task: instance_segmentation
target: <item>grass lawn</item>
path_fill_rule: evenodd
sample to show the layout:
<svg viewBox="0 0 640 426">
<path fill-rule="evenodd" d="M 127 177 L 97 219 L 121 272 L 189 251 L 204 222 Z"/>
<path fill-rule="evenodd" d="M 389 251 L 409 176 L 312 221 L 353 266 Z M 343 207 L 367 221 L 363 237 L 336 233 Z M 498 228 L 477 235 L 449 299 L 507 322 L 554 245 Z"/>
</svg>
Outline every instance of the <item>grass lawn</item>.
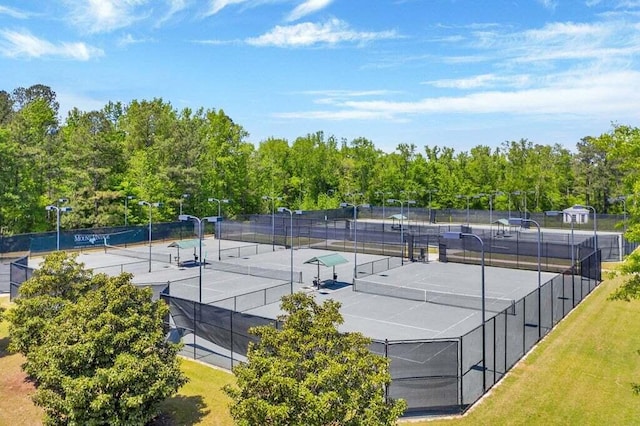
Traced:
<svg viewBox="0 0 640 426">
<path fill-rule="evenodd" d="M 640 381 L 640 301 L 627 302 L 607 301 L 607 297 L 621 282 L 621 278 L 606 280 L 521 362 L 510 373 L 490 394 L 483 402 L 474 408 L 465 416 L 451 419 L 416 423 L 422 425 L 627 425 L 640 423 L 640 397 L 632 392 L 631 383 Z"/>
<path fill-rule="evenodd" d="M 621 281 L 617 278 L 607 280 L 519 364 L 508 375 L 484 400 L 463 417 L 425 421 L 411 420 L 411 425 L 591 425 L 624 425 L 640 423 L 640 397 L 632 392 L 631 384 L 640 381 L 640 302 L 610 302 L 605 299 Z M 228 400 L 219 388 L 233 381 L 231 374 L 185 359 L 182 366 L 191 380 L 177 396 L 166 401 L 162 407 L 165 415 L 159 425 L 232 425 L 227 408 Z M 0 425 L 24 425 L 39 424 L 41 413 L 29 400 L 29 393 L 34 390 L 25 380 L 19 369 L 21 358 L 16 355 L 6 356 L 6 323 L 0 326 L 0 368 L 3 378 L 0 384 Z M 6 298 L 0 298 L 0 303 L 5 303 Z"/>
</svg>

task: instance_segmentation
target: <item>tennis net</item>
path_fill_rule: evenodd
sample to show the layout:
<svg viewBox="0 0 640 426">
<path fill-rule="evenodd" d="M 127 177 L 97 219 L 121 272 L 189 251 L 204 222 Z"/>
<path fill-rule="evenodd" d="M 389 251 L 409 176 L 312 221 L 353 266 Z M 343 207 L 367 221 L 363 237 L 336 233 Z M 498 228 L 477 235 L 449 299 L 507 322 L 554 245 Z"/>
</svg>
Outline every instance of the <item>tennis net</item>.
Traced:
<svg viewBox="0 0 640 426">
<path fill-rule="evenodd" d="M 283 270 L 266 268 L 215 261 L 207 260 L 205 264 L 204 263 L 205 268 L 240 274 L 260 277 L 286 281 L 291 281 L 291 269 Z M 301 271 L 293 271 L 293 282 L 298 283 L 302 283 L 303 281 Z"/>
<path fill-rule="evenodd" d="M 139 259 L 144 259 L 148 260 L 150 256 L 149 252 L 126 249 L 118 247 L 105 244 L 105 253 L 121 256 L 134 258 Z M 156 262 L 171 263 L 171 254 L 163 253 L 151 253 L 151 260 Z"/>
<path fill-rule="evenodd" d="M 354 283 L 354 291 L 365 293 L 431 303 L 480 310 L 482 309 L 482 296 L 459 293 L 436 291 L 388 284 L 357 279 Z M 507 313 L 515 314 L 515 300 L 506 298 L 485 297 L 485 310 L 498 313 L 507 310 Z"/>
</svg>

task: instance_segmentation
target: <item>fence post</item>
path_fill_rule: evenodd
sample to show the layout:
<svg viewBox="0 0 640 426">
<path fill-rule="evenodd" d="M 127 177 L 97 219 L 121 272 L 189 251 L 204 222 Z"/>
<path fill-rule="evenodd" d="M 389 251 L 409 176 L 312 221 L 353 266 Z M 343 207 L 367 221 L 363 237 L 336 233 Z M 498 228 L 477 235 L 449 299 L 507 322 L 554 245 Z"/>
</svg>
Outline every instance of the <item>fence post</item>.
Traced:
<svg viewBox="0 0 640 426">
<path fill-rule="evenodd" d="M 525 298 L 520 299 L 522 300 L 523 320 L 522 326 L 523 346 L 523 353 L 522 351 L 523 357 L 526 353 L 526 295 Z"/>
<path fill-rule="evenodd" d="M 193 304 L 193 319 L 194 317 L 192 331 L 193 329 L 193 359 L 196 360 L 196 343 L 197 335 L 196 329 L 197 325 L 196 310 L 196 303 L 198 303 L 194 301 Z"/>
<path fill-rule="evenodd" d="M 388 339 L 385 338 L 384 356 L 388 361 Z M 389 386 L 388 382 L 385 386 L 385 403 L 388 403 L 389 398 L 388 397 L 389 390 Z M 391 377 L 391 364 L 389 361 L 389 371 Z"/>
<path fill-rule="evenodd" d="M 571 268 L 572 286 L 572 308 L 575 308 L 575 268 L 575 264 L 572 264 Z"/>
<path fill-rule="evenodd" d="M 234 323 L 233 316 L 234 312 L 231 312 L 230 315 L 230 364 L 232 370 L 233 368 L 233 364 L 234 360 L 233 356 L 234 342 L 233 321 Z M 235 304 L 235 300 L 234 298 L 234 302 Z"/>
<path fill-rule="evenodd" d="M 504 336 L 505 346 L 504 355 L 504 359 L 505 375 L 508 368 L 509 370 L 508 363 L 508 321 L 507 312 L 503 310 L 504 318 Z"/>
<path fill-rule="evenodd" d="M 496 317 L 494 317 L 492 321 L 493 321 L 493 384 L 495 385 L 497 381 L 496 374 L 497 369 L 496 360 L 497 362 L 496 355 L 496 340 L 497 324 Z"/>
<path fill-rule="evenodd" d="M 464 387 L 463 380 L 464 382 L 463 361 L 463 339 L 461 335 L 458 339 L 459 341 L 459 356 L 458 360 L 459 370 L 458 375 L 459 373 L 459 384 L 460 410 L 462 413 L 462 408 L 464 405 L 464 393 L 463 391 Z"/>
</svg>

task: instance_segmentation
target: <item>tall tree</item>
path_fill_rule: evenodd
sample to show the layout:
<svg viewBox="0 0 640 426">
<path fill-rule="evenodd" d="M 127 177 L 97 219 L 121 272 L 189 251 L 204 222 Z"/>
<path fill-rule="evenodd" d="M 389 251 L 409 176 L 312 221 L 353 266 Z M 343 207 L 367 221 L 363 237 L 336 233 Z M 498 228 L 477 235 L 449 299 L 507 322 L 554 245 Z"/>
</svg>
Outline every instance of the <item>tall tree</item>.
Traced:
<svg viewBox="0 0 640 426">
<path fill-rule="evenodd" d="M 286 314 L 280 318 L 284 323 L 280 330 L 270 326 L 257 327 L 252 330 L 260 339 L 259 343 L 250 345 L 247 357 L 247 363 L 236 366 L 234 372 L 237 378 L 237 387 L 225 387 L 226 392 L 235 400 L 230 412 L 239 425 L 275 424 L 298 425 L 359 425 L 364 424 L 393 425 L 406 407 L 404 401 L 385 400 L 384 389 L 390 382 L 388 360 L 371 353 L 368 348 L 371 341 L 358 333 L 340 333 L 337 328 L 343 321 L 339 311 L 339 303 L 329 299 L 319 306 L 310 296 L 300 292 L 283 298 L 282 307 Z"/>
<path fill-rule="evenodd" d="M 62 155 L 65 185 L 71 197 L 75 213 L 71 218 L 71 225 L 76 227 L 109 226 L 121 224 L 123 215 L 122 195 L 119 189 L 127 164 L 123 141 L 124 136 L 109 119 L 104 110 L 100 111 L 82 112 L 74 108 L 69 113 L 64 127 L 61 132 L 61 138 L 65 148 Z"/>
<path fill-rule="evenodd" d="M 21 286 L 17 304 L 8 311 L 12 344 L 27 356 L 24 369 L 35 382 L 37 390 L 33 396 L 34 402 L 44 408 L 46 425 L 80 424 L 145 425 L 157 414 L 158 404 L 176 391 L 186 380 L 179 368 L 177 353 L 179 346 L 165 342 L 163 323 L 169 307 L 162 301 L 151 302 L 152 290 L 136 287 L 131 282 L 131 273 L 109 278 L 103 274 L 94 275 L 75 262 L 75 257 L 58 251 L 46 258 L 44 267 Z"/>
</svg>

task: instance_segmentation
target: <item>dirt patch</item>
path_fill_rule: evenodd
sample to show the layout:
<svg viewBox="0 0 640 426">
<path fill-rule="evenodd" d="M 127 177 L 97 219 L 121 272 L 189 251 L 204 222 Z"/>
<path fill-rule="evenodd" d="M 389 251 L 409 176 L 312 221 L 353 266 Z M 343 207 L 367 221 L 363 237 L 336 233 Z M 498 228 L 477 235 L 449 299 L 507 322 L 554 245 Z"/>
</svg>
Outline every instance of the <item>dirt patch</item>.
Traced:
<svg viewBox="0 0 640 426">
<path fill-rule="evenodd" d="M 6 372 L 8 373 L 3 379 L 0 389 L 4 389 L 2 393 L 9 392 L 14 395 L 18 394 L 22 394 L 30 396 L 35 392 L 35 387 L 33 383 L 28 379 L 26 374 L 20 370 L 16 372 Z"/>
</svg>

